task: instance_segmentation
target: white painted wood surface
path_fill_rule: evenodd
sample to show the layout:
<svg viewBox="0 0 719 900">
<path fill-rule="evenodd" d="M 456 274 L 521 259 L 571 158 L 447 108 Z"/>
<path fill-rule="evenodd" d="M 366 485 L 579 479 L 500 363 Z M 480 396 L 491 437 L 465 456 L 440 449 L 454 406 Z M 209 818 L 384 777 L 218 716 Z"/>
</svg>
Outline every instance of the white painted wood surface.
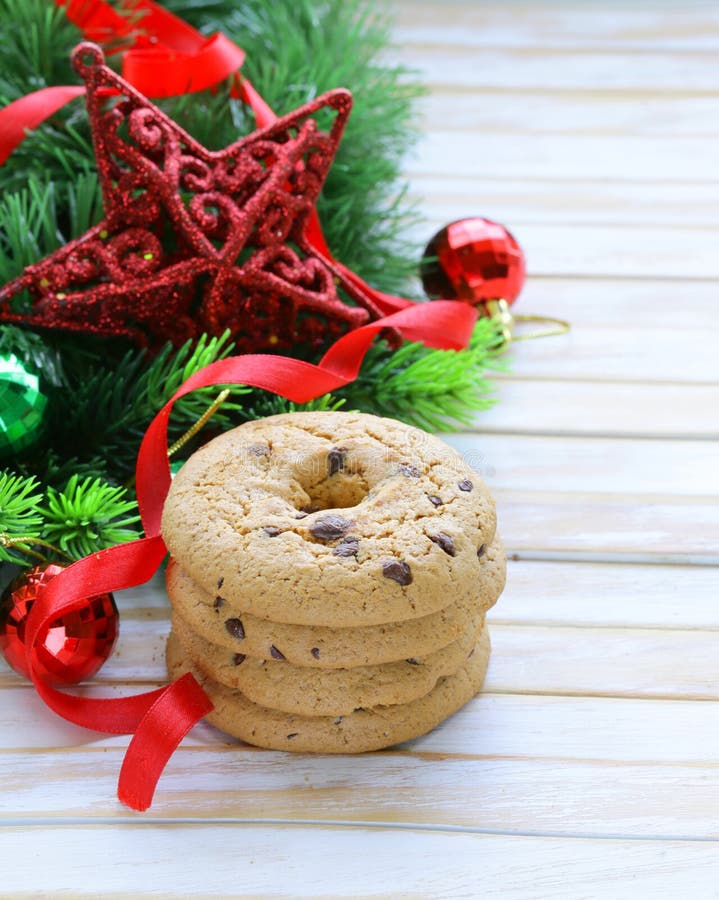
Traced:
<svg viewBox="0 0 719 900">
<path fill-rule="evenodd" d="M 506 222 L 527 251 L 530 278 L 516 311 L 571 319 L 571 335 L 514 347 L 510 372 L 498 377 L 498 405 L 450 440 L 491 484 L 497 498 L 501 528 L 511 556 L 507 590 L 492 614 L 493 654 L 484 692 L 432 734 L 393 750 L 361 757 L 299 757 L 238 746 L 205 724 L 194 730 L 169 765 L 151 811 L 134 815 L 115 801 L 115 784 L 127 738 L 90 734 L 52 716 L 21 679 L 0 667 L 0 811 L 3 896 L 432 897 L 500 898 L 719 897 L 719 357 L 715 346 L 719 319 L 719 169 L 719 13 L 709 2 L 670 0 L 628 5 L 612 2 L 426 2 L 397 0 L 396 57 L 423 71 L 432 91 L 422 105 L 426 138 L 407 168 L 428 217 L 426 235 L 453 218 L 479 213 Z M 162 682 L 167 603 L 158 582 L 120 596 L 124 633 L 118 650 L 88 693 L 117 695 Z"/>
</svg>

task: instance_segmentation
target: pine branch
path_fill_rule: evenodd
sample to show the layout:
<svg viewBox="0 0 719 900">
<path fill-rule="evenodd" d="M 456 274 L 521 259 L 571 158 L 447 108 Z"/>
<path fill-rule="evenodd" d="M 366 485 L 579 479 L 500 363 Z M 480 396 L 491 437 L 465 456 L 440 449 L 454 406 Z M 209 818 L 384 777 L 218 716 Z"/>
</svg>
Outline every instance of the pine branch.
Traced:
<svg viewBox="0 0 719 900">
<path fill-rule="evenodd" d="M 52 253 L 75 235 L 83 233 L 102 218 L 101 193 L 97 176 L 94 172 L 79 172 L 75 171 L 73 184 L 66 184 L 38 179 L 30 179 L 27 186 L 15 193 L 6 193 L 0 201 L 0 282 L 4 283 L 19 275 L 25 267 Z"/>
<path fill-rule="evenodd" d="M 384 344 L 375 345 L 368 352 L 357 380 L 337 393 L 352 406 L 381 415 L 394 417 L 429 431 L 448 431 L 460 425 L 470 425 L 474 413 L 492 405 L 496 401 L 491 395 L 493 388 L 485 376 L 486 369 L 501 369 L 505 364 L 497 357 L 502 349 L 501 335 L 495 323 L 485 317 L 477 322 L 468 348 L 460 351 L 430 349 L 420 343 L 405 343 L 395 353 Z"/>
<path fill-rule="evenodd" d="M 45 496 L 36 478 L 0 473 L 0 561 L 24 565 L 41 561 L 68 562 L 85 556 L 94 551 L 139 537 L 137 505 L 124 488 L 109 485 L 96 478 L 73 475 L 61 491 L 49 487 Z"/>
<path fill-rule="evenodd" d="M 43 518 L 38 509 L 38 505 L 42 498 L 42 494 L 37 492 L 39 485 L 35 478 L 18 476 L 3 471 L 0 475 L 0 562 L 5 562 L 25 564 L 28 556 L 32 551 L 33 538 L 40 538 Z"/>
<path fill-rule="evenodd" d="M 277 395 L 265 391 L 253 390 L 248 394 L 238 415 L 238 421 L 247 421 L 279 414 L 304 411 L 334 411 L 343 408 L 347 401 L 332 394 L 326 394 L 320 397 L 302 404 L 295 403 Z"/>
<path fill-rule="evenodd" d="M 98 478 L 81 480 L 74 474 L 62 492 L 49 487 L 47 495 L 47 505 L 41 509 L 45 519 L 42 538 L 55 545 L 71 559 L 79 559 L 95 551 L 139 537 L 137 528 L 131 527 L 140 521 L 136 502 L 127 498 L 126 489 L 105 484 Z"/>
<path fill-rule="evenodd" d="M 167 344 L 155 358 L 128 350 L 109 368 L 105 358 L 82 360 L 68 373 L 63 388 L 52 393 L 50 406 L 51 412 L 48 441 L 60 458 L 73 457 L 78 460 L 101 459 L 104 464 L 99 471 L 110 480 L 123 481 L 133 474 L 136 455 L 143 433 L 154 417 L 187 378 L 203 367 L 230 354 L 232 346 L 227 333 L 219 338 L 201 337 L 197 342 L 188 342 L 177 350 Z M 220 388 L 211 388 L 197 391 L 176 403 L 168 431 L 170 442 L 179 436 L 200 418 Z M 212 420 L 215 427 L 226 428 L 232 424 L 229 414 L 238 405 L 229 400 Z M 73 402 L 69 409 L 59 401 L 61 392 L 70 392 Z M 240 397 L 250 389 L 232 385 L 233 397 Z M 46 480 L 57 484 L 57 477 L 50 468 L 43 473 Z"/>
</svg>

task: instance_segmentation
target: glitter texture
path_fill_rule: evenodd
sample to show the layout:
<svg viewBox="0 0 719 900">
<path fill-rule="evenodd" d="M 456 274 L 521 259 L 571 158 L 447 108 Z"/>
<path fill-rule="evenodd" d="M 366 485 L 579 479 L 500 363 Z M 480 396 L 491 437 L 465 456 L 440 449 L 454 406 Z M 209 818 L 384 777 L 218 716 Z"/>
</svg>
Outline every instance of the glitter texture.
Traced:
<svg viewBox="0 0 719 900">
<path fill-rule="evenodd" d="M 119 623 L 118 611 L 112 594 L 104 593 L 87 599 L 77 608 L 59 618 L 40 637 L 37 656 L 39 672 L 46 681 L 57 684 L 73 684 L 84 680 L 96 673 L 112 652 L 118 635 Z M 37 566 L 17 577 L 3 593 L 0 602 L 0 649 L 9 665 L 20 674 L 28 677 L 25 641 L 25 629 L 29 613 L 47 583 L 63 570 L 59 565 Z"/>
<path fill-rule="evenodd" d="M 479 307 L 491 300 L 503 299 L 511 304 L 519 295 L 525 280 L 525 263 L 522 250 L 512 234 L 502 225 L 487 219 L 475 217 L 455 221 L 436 233 L 427 246 L 421 275 L 426 293 L 432 299 L 459 299 Z"/>
<path fill-rule="evenodd" d="M 26 270 L 0 291 L 0 320 L 38 327 L 129 338 L 140 345 L 156 349 L 167 340 L 177 344 L 206 332 L 216 336 L 229 328 L 240 350 L 280 350 L 300 344 L 315 348 L 380 315 L 370 298 L 313 248 L 305 237 L 305 227 L 336 151 L 353 99 L 346 89 L 333 90 L 220 151 L 208 151 L 106 65 L 100 48 L 84 42 L 73 52 L 73 65 L 86 83 L 88 109 L 105 206 L 105 219 L 82 236 Z M 336 114 L 328 132 L 320 130 L 313 116 L 328 109 Z"/>
</svg>

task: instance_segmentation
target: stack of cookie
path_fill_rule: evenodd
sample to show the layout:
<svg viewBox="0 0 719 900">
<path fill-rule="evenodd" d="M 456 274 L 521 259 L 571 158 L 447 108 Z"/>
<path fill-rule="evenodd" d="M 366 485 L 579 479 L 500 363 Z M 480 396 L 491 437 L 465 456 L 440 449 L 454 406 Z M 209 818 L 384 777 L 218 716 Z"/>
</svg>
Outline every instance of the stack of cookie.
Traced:
<svg viewBox="0 0 719 900">
<path fill-rule="evenodd" d="M 494 506 L 486 488 L 456 452 L 432 436 L 398 422 L 357 413 L 321 412 L 288 414 L 248 423 L 212 441 L 191 457 L 176 476 L 165 506 L 162 532 L 172 556 L 167 572 L 167 589 L 173 608 L 173 629 L 168 642 L 168 669 L 172 678 L 192 671 L 216 706 L 207 719 L 225 731 L 257 746 L 294 751 L 357 752 L 389 746 L 427 732 L 470 699 L 482 684 L 490 652 L 485 613 L 496 600 L 504 584 L 505 558 L 495 531 Z"/>
</svg>

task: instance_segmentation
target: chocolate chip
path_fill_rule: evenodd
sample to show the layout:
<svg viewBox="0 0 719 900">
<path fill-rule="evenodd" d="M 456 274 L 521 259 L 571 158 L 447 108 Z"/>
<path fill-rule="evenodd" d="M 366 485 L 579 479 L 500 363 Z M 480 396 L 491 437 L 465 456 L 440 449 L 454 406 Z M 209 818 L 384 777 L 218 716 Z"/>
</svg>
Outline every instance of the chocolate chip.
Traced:
<svg viewBox="0 0 719 900">
<path fill-rule="evenodd" d="M 305 516 L 318 511 L 322 508 L 313 504 L 307 504 L 306 506 L 302 507 L 301 511 Z"/>
<path fill-rule="evenodd" d="M 384 577 L 389 578 L 404 586 L 412 583 L 412 575 L 410 567 L 406 562 L 399 560 L 385 560 L 382 564 L 383 573 Z"/>
<path fill-rule="evenodd" d="M 407 658 L 406 661 L 408 664 L 416 666 L 421 664 L 421 662 L 415 658 Z"/>
<path fill-rule="evenodd" d="M 280 529 L 274 526 L 263 526 L 263 530 L 268 536 L 273 537 L 277 536 L 281 533 Z"/>
<path fill-rule="evenodd" d="M 235 666 L 242 664 L 247 658 L 245 654 L 240 653 L 236 653 L 233 658 L 233 662 Z"/>
<path fill-rule="evenodd" d="M 273 658 L 279 660 L 285 660 L 286 658 L 282 652 L 277 648 L 273 644 L 270 649 L 270 653 Z"/>
<path fill-rule="evenodd" d="M 298 736 L 298 733 L 291 733 L 287 735 L 287 739 L 290 740 L 291 740 Z"/>
<path fill-rule="evenodd" d="M 232 636 L 240 640 L 245 639 L 245 631 L 241 619 L 237 618 L 231 618 L 226 620 L 225 627 L 228 633 Z"/>
<path fill-rule="evenodd" d="M 247 447 L 248 453 L 253 456 L 259 457 L 270 456 L 270 450 L 267 445 L 259 444 L 255 444 Z"/>
<path fill-rule="evenodd" d="M 347 530 L 351 527 L 352 522 L 338 515 L 330 514 L 317 519 L 310 527 L 310 531 L 313 536 L 321 540 L 334 540 L 343 536 Z"/>
<path fill-rule="evenodd" d="M 486 551 L 487 547 L 487 543 L 484 543 L 478 548 L 477 553 L 477 557 L 481 559 L 484 555 Z"/>
<path fill-rule="evenodd" d="M 438 532 L 437 534 L 429 535 L 428 536 L 432 542 L 436 543 L 443 551 L 452 557 L 455 557 L 455 547 L 454 542 L 451 536 L 443 532 Z"/>
<path fill-rule="evenodd" d="M 472 482 L 468 479 L 464 479 L 458 483 L 458 486 L 461 491 L 470 492 L 472 491 L 474 486 Z"/>
<path fill-rule="evenodd" d="M 344 717 L 342 716 L 339 716 L 333 720 L 335 725 L 340 725 L 342 722 Z"/>
<path fill-rule="evenodd" d="M 222 587 L 224 582 L 224 577 L 220 577 L 217 582 L 217 588 L 218 592 Z"/>
<path fill-rule="evenodd" d="M 345 537 L 333 551 L 334 554 L 341 557 L 357 557 L 359 546 L 359 539 L 355 536 L 350 535 Z"/>
<path fill-rule="evenodd" d="M 436 507 L 443 505 L 441 498 L 435 495 L 427 495 L 430 502 Z"/>
<path fill-rule="evenodd" d="M 315 647 L 311 649 L 311 653 L 312 655 L 315 659 L 319 659 L 320 657 L 320 649 L 316 647 Z"/>
<path fill-rule="evenodd" d="M 398 468 L 399 473 L 404 476 L 410 478 L 420 478 L 420 472 L 418 468 L 414 465 L 405 463 L 401 463 Z"/>
<path fill-rule="evenodd" d="M 327 458 L 328 470 L 328 475 L 331 476 L 344 469 L 345 465 L 345 451 L 341 448 L 333 448 L 328 454 Z"/>
<path fill-rule="evenodd" d="M 215 599 L 214 604 L 214 609 L 217 613 L 225 603 L 225 599 L 218 595 Z"/>
</svg>

